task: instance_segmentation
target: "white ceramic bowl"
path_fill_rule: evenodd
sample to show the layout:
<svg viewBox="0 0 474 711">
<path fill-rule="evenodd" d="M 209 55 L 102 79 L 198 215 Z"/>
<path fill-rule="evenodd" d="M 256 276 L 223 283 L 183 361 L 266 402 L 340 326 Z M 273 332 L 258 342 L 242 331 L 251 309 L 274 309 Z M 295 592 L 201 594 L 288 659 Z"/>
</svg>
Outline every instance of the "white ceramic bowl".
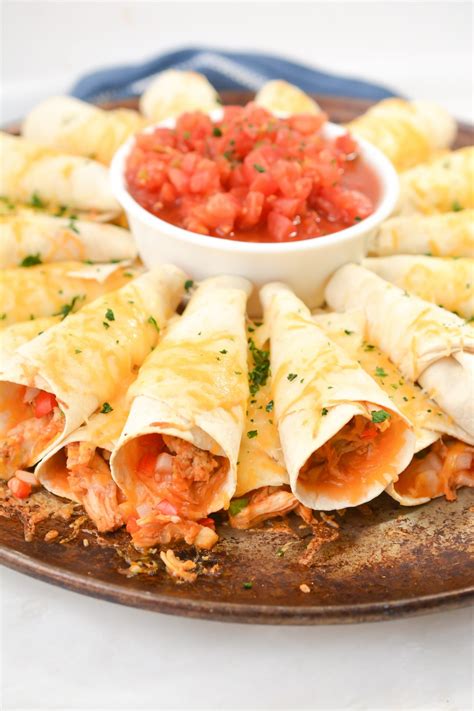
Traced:
<svg viewBox="0 0 474 711">
<path fill-rule="evenodd" d="M 378 177 L 380 185 L 380 198 L 373 214 L 352 226 L 334 234 L 301 241 L 271 244 L 240 242 L 193 233 L 162 220 L 141 207 L 129 193 L 124 180 L 125 161 L 135 141 L 133 136 L 115 154 L 110 169 L 112 189 L 116 198 L 123 207 L 137 243 L 139 253 L 147 268 L 164 262 L 177 264 L 195 280 L 221 274 L 242 275 L 251 280 L 256 288 L 249 304 L 249 313 L 258 314 L 259 308 L 257 289 L 267 282 L 276 280 L 287 282 L 311 309 L 322 304 L 325 284 L 332 273 L 339 267 L 348 262 L 358 262 L 366 255 L 368 238 L 393 211 L 399 194 L 399 179 L 391 163 L 378 149 L 362 139 L 358 139 L 362 157 Z M 346 132 L 341 126 L 328 122 L 323 129 L 323 136 L 333 138 Z M 219 110 L 211 114 L 212 120 L 219 120 L 223 113 Z M 170 119 L 159 124 L 161 126 L 174 127 L 174 120 Z M 157 126 L 153 126 L 144 130 L 151 133 Z"/>
</svg>

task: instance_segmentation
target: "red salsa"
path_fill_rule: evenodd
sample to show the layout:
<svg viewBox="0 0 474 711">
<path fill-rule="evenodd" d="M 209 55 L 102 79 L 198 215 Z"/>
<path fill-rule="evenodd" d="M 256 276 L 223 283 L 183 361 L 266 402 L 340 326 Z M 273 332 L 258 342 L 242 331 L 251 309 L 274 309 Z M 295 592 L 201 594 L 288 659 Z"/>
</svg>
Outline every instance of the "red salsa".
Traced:
<svg viewBox="0 0 474 711">
<path fill-rule="evenodd" d="M 216 123 L 199 111 L 179 116 L 174 129 L 157 127 L 153 132 L 139 134 L 127 160 L 126 177 L 129 192 L 142 207 L 166 221 L 196 233 L 240 241 L 265 242 L 284 242 L 307 239 L 340 231 L 364 219 L 373 212 L 379 190 L 376 176 L 359 155 L 356 141 L 347 133 L 333 140 L 324 139 L 321 130 L 327 119 L 325 115 L 295 115 L 285 119 L 276 118 L 265 109 L 251 103 L 244 107 L 230 106 L 223 108 L 223 118 Z"/>
</svg>

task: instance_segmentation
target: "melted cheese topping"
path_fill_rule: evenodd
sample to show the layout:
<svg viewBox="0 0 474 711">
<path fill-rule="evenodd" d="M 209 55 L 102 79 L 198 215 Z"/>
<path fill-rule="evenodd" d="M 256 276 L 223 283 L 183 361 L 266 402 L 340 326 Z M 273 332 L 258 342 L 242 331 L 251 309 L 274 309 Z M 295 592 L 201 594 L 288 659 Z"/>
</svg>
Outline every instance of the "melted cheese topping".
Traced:
<svg viewBox="0 0 474 711">
<path fill-rule="evenodd" d="M 76 310 L 107 292 L 117 289 L 128 283 L 138 273 L 135 269 L 125 268 L 117 266 L 104 281 L 101 267 L 92 267 L 79 262 L 57 262 L 59 263 L 43 264 L 26 268 L 8 269 L 0 271 L 0 329 L 17 322 L 55 315 L 70 310 Z M 97 279 L 93 274 L 97 269 Z"/>
<path fill-rule="evenodd" d="M 93 158 L 107 165 L 118 148 L 127 138 L 145 125 L 145 119 L 136 111 L 125 109 L 105 111 L 97 107 L 70 97 L 63 96 L 50 98 L 42 102 L 29 113 L 23 125 L 23 135 L 29 140 L 68 153 Z"/>
<path fill-rule="evenodd" d="M 419 116 L 410 103 L 399 99 L 388 99 L 378 103 L 364 114 L 346 125 L 349 131 L 369 141 L 382 151 L 392 162 L 397 170 L 404 170 L 428 159 L 433 151 L 429 134 Z"/>
<path fill-rule="evenodd" d="M 369 247 L 369 253 L 374 256 L 386 256 L 394 254 L 429 254 L 436 257 L 474 257 L 474 209 L 464 209 L 460 211 L 428 216 L 414 215 L 403 217 L 395 217 L 385 221 L 380 227 Z"/>
<path fill-rule="evenodd" d="M 418 166 L 407 171 L 401 175 L 401 192 L 399 204 L 399 209 L 402 214 L 411 214 L 416 213 L 431 214 L 449 212 L 455 209 L 474 208 L 474 147 L 466 147 L 454 151 L 449 154 L 427 164 Z"/>
<path fill-rule="evenodd" d="M 318 114 L 322 111 L 318 104 L 304 92 L 296 86 L 282 80 L 273 80 L 265 83 L 258 92 L 255 97 L 255 103 L 274 113 L 280 112 L 294 114 Z"/>
<path fill-rule="evenodd" d="M 95 262 L 132 259 L 136 257 L 136 248 L 130 233 L 114 225 L 33 214 L 29 215 L 20 214 L 0 217 L 0 268 L 17 268 L 26 257 L 33 255 L 38 257 L 42 263 L 74 260 L 81 261 L 90 260 Z"/>
</svg>

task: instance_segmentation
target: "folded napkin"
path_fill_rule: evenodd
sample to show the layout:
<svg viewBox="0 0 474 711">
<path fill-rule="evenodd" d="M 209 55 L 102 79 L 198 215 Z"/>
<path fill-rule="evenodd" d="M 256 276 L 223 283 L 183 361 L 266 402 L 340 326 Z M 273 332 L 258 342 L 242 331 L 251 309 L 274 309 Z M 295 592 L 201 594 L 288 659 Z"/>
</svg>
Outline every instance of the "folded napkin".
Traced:
<svg viewBox="0 0 474 711">
<path fill-rule="evenodd" d="M 247 90 L 256 91 L 266 82 L 273 79 L 283 79 L 298 86 L 303 90 L 310 93 L 378 100 L 392 96 L 394 92 L 383 86 L 352 78 L 322 72 L 307 66 L 271 55 L 255 53 L 229 52 L 206 47 L 181 49 L 162 54 L 142 64 L 117 66 L 93 72 L 79 79 L 73 87 L 70 93 L 80 99 L 94 102 L 120 99 L 141 94 L 155 74 L 167 69 L 192 70 L 204 74 L 217 90 Z"/>
</svg>

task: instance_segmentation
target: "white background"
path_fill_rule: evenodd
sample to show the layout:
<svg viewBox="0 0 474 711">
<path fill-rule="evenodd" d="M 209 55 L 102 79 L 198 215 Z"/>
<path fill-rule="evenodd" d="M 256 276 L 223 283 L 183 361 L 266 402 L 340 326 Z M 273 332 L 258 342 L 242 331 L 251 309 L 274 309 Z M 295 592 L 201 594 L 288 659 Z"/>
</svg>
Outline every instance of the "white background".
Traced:
<svg viewBox="0 0 474 711">
<path fill-rule="evenodd" d="M 82 597 L 5 570 L 1 574 L 1 683 L 4 709 L 332 709 L 383 709 L 468 710 L 472 704 L 472 616 L 469 609 L 398 621 L 344 627 L 288 628 L 229 625 L 161 616 Z M 271 51 L 327 69 L 384 83 L 408 95 L 440 101 L 459 117 L 472 120 L 472 10 L 467 2 L 228 3 L 63 2 L 2 2 L 2 121 L 13 120 L 44 96 L 65 91 L 82 72 L 116 63 L 139 62 L 163 50 L 194 44 Z"/>
</svg>

